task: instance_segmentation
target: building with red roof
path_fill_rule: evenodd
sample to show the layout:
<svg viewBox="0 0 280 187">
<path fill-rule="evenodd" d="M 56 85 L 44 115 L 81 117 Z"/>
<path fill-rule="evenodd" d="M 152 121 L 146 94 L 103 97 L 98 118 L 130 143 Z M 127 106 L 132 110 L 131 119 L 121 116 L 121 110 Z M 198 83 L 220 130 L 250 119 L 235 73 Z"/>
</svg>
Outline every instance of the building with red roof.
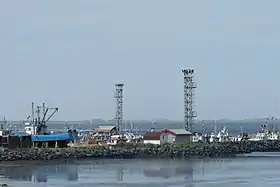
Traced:
<svg viewBox="0 0 280 187">
<path fill-rule="evenodd" d="M 182 143 L 186 142 L 191 141 L 192 133 L 184 129 L 164 129 L 163 131 L 157 132 L 147 132 L 143 137 L 143 143 L 148 143 L 160 145 L 160 144 L 171 143 Z"/>
<path fill-rule="evenodd" d="M 170 143 L 184 143 L 190 141 L 191 141 L 192 133 L 184 129 L 164 129 L 160 137 L 160 142 L 161 144 Z"/>
<path fill-rule="evenodd" d="M 143 139 L 143 143 L 147 143 L 146 144 L 148 143 L 155 144 L 159 145 L 160 143 L 160 137 L 162 133 L 163 132 L 148 132 L 144 134 Z"/>
</svg>

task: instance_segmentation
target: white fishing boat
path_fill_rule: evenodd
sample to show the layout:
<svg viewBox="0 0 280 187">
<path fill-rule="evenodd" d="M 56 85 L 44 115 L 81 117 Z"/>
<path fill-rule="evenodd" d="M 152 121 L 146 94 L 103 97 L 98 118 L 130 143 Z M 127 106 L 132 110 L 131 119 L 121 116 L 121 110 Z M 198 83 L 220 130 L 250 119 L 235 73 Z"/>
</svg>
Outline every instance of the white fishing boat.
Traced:
<svg viewBox="0 0 280 187">
<path fill-rule="evenodd" d="M 271 140 L 279 140 L 279 136 L 276 132 L 272 131 L 274 132 L 269 132 L 267 123 L 265 124 L 260 125 L 260 130 L 258 131 L 256 135 L 251 138 L 247 139 L 250 141 L 256 141 Z"/>
<path fill-rule="evenodd" d="M 259 141 L 268 140 L 268 138 L 267 133 L 262 133 L 264 132 L 259 133 L 259 131 L 255 136 L 248 139 L 250 141 Z"/>
<path fill-rule="evenodd" d="M 248 134 L 246 133 L 242 133 L 237 136 L 231 137 L 231 141 L 236 142 L 245 141 L 246 140 L 247 142 L 248 138 Z"/>
<path fill-rule="evenodd" d="M 209 141 L 212 142 L 225 142 L 230 141 L 230 139 L 228 131 L 226 127 L 224 127 L 221 131 L 216 134 L 217 133 L 211 133 Z"/>
<path fill-rule="evenodd" d="M 122 142 L 127 142 L 127 139 L 124 137 L 120 135 L 114 135 L 110 136 L 111 137 L 107 140 L 106 144 L 109 145 L 115 145 Z"/>
<path fill-rule="evenodd" d="M 277 133 L 273 132 L 272 132 L 268 134 L 268 139 L 271 140 L 279 140 L 279 135 Z"/>
<path fill-rule="evenodd" d="M 122 135 L 114 135 L 110 136 L 107 140 L 107 144 L 112 145 L 116 145 L 117 143 L 124 142 L 130 143 L 132 142 L 136 143 L 139 140 L 143 138 L 141 135 L 136 135 L 130 132 L 126 132 Z"/>
<path fill-rule="evenodd" d="M 204 137 L 203 134 L 199 133 L 195 133 L 197 132 L 193 133 L 192 140 L 192 142 L 203 142 L 204 141 Z"/>
</svg>

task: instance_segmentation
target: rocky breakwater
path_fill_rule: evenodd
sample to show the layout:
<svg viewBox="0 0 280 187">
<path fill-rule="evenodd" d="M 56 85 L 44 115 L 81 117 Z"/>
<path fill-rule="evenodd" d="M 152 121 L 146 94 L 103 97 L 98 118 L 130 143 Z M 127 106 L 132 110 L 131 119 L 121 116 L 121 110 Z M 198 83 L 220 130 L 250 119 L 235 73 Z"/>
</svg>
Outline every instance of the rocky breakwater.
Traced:
<svg viewBox="0 0 280 187">
<path fill-rule="evenodd" d="M 54 149 L 40 148 L 9 150 L 4 150 L 0 151 L 0 161 L 32 160 L 55 160 L 68 159 L 91 158 L 164 158 L 177 158 L 200 157 L 218 157 L 233 156 L 238 154 L 254 152 L 280 151 L 280 141 L 261 141 L 257 142 L 238 142 L 216 143 L 207 144 L 203 143 L 172 144 L 167 145 L 137 144 L 124 143 L 109 147 L 94 147 L 72 148 L 60 148 Z"/>
</svg>

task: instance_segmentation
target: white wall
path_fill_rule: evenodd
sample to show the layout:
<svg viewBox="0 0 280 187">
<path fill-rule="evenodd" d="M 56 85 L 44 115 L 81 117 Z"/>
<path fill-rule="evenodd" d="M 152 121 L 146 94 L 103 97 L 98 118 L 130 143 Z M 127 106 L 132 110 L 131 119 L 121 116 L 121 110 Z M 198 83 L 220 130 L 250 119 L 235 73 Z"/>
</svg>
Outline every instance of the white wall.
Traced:
<svg viewBox="0 0 280 187">
<path fill-rule="evenodd" d="M 160 142 L 161 144 L 170 143 L 184 143 L 190 141 L 191 136 L 189 135 L 183 135 L 175 136 L 169 133 L 165 133 L 161 135 L 160 138 Z"/>
<path fill-rule="evenodd" d="M 151 144 L 155 144 L 160 145 L 160 140 L 143 140 L 143 143 L 146 144 L 150 143 Z"/>
<path fill-rule="evenodd" d="M 160 140 L 161 144 L 170 143 L 174 143 L 175 139 L 175 136 L 171 134 L 167 133 L 163 133 L 160 137 Z"/>
</svg>

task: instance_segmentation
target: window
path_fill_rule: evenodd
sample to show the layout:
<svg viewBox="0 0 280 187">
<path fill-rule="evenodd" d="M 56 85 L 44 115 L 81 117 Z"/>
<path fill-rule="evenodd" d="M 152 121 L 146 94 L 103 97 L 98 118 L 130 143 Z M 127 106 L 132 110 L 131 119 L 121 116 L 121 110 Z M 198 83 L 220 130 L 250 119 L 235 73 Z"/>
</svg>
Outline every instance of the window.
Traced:
<svg viewBox="0 0 280 187">
<path fill-rule="evenodd" d="M 164 135 L 162 135 L 162 139 L 164 139 Z"/>
</svg>

